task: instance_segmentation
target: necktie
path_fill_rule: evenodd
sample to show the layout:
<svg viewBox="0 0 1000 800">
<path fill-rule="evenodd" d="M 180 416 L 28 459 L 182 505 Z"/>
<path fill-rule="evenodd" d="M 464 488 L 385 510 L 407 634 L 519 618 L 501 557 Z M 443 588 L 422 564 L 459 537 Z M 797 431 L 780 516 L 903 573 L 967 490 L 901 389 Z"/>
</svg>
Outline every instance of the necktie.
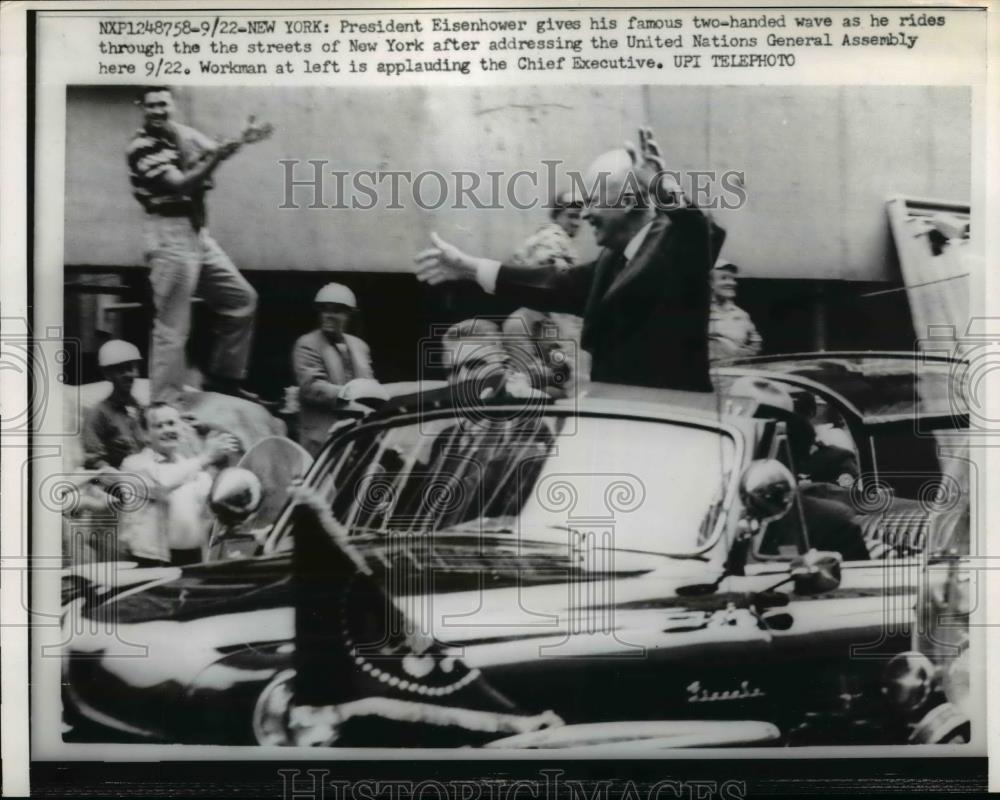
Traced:
<svg viewBox="0 0 1000 800">
<path fill-rule="evenodd" d="M 347 383 L 357 377 L 354 363 L 352 355 L 346 343 L 338 342 L 335 347 L 342 361 L 344 373 L 344 382 Z"/>
</svg>

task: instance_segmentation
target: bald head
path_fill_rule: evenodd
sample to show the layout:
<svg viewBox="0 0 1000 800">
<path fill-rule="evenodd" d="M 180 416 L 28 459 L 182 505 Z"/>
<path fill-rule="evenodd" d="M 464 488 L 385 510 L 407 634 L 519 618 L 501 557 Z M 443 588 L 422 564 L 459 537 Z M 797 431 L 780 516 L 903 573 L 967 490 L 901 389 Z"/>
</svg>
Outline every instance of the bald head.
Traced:
<svg viewBox="0 0 1000 800">
<path fill-rule="evenodd" d="M 648 197 L 649 188 L 656 176 L 655 171 L 647 165 L 634 163 L 631 155 L 626 149 L 614 149 L 601 154 L 591 163 L 585 173 L 585 180 L 588 187 L 592 186 L 604 176 L 609 186 L 615 185 L 616 187 L 639 192 L 642 197 Z"/>
<path fill-rule="evenodd" d="M 631 239 L 652 216 L 649 200 L 649 188 L 656 173 L 644 165 L 636 165 L 626 149 L 615 149 L 598 156 L 590 165 L 584 174 L 585 188 L 588 201 L 583 216 L 592 226 L 598 244 L 621 252 Z"/>
<path fill-rule="evenodd" d="M 624 181 L 626 174 L 632 170 L 633 165 L 629 152 L 623 149 L 614 149 L 601 154 L 591 162 L 585 174 L 588 185 L 603 175 L 607 175 L 609 180 L 615 180 Z"/>
</svg>

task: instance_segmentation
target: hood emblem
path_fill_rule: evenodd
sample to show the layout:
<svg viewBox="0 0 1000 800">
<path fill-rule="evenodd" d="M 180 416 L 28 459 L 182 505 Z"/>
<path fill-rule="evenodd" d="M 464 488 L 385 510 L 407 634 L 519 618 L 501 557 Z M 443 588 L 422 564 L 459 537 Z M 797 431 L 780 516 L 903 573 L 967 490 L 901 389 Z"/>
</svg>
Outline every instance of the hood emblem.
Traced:
<svg viewBox="0 0 1000 800">
<path fill-rule="evenodd" d="M 758 687 L 752 687 L 747 679 L 740 683 L 739 689 L 720 690 L 710 690 L 703 687 L 699 681 L 694 681 L 686 687 L 688 693 L 688 702 L 693 703 L 738 700 L 757 698 L 766 696 L 765 692 Z"/>
</svg>

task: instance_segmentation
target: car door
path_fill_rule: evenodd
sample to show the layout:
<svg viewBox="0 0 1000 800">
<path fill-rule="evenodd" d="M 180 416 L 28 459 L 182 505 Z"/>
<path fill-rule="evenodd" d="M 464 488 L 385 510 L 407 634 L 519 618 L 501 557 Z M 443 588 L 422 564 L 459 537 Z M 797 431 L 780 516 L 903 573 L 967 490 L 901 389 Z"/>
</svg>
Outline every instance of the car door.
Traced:
<svg viewBox="0 0 1000 800">
<path fill-rule="evenodd" d="M 819 521 L 803 500 L 801 487 L 797 503 L 782 522 L 785 531 L 779 539 L 766 529 L 755 539 L 745 578 L 740 582 L 745 590 L 760 592 L 772 587 L 788 593 L 788 604 L 760 611 L 761 625 L 769 631 L 775 675 L 780 677 L 790 715 L 800 717 L 808 713 L 844 715 L 851 706 L 868 702 L 877 692 L 882 669 L 891 656 L 907 648 L 921 566 L 919 558 L 903 554 L 889 559 L 851 558 L 841 561 L 839 586 L 818 593 L 796 593 L 792 576 L 793 561 L 815 543 L 810 538 L 810 523 L 816 528 Z M 778 433 L 772 455 L 795 471 L 783 434 Z M 854 511 L 849 506 L 841 513 L 848 522 Z"/>
</svg>

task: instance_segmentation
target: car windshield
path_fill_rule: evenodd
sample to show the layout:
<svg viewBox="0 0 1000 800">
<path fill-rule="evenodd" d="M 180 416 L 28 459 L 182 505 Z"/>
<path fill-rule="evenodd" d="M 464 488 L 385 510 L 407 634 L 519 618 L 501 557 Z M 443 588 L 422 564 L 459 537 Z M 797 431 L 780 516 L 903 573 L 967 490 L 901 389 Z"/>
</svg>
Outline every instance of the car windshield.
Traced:
<svg viewBox="0 0 1000 800">
<path fill-rule="evenodd" d="M 613 531 L 616 548 L 683 555 L 699 551 L 712 537 L 732 476 L 735 447 L 734 439 L 722 431 L 674 422 L 554 414 L 529 420 L 517 419 L 485 426 L 455 415 L 388 427 L 361 429 L 339 448 L 319 487 L 331 504 L 335 517 L 354 533 L 399 532 L 494 533 L 565 544 L 567 530 Z"/>
</svg>

